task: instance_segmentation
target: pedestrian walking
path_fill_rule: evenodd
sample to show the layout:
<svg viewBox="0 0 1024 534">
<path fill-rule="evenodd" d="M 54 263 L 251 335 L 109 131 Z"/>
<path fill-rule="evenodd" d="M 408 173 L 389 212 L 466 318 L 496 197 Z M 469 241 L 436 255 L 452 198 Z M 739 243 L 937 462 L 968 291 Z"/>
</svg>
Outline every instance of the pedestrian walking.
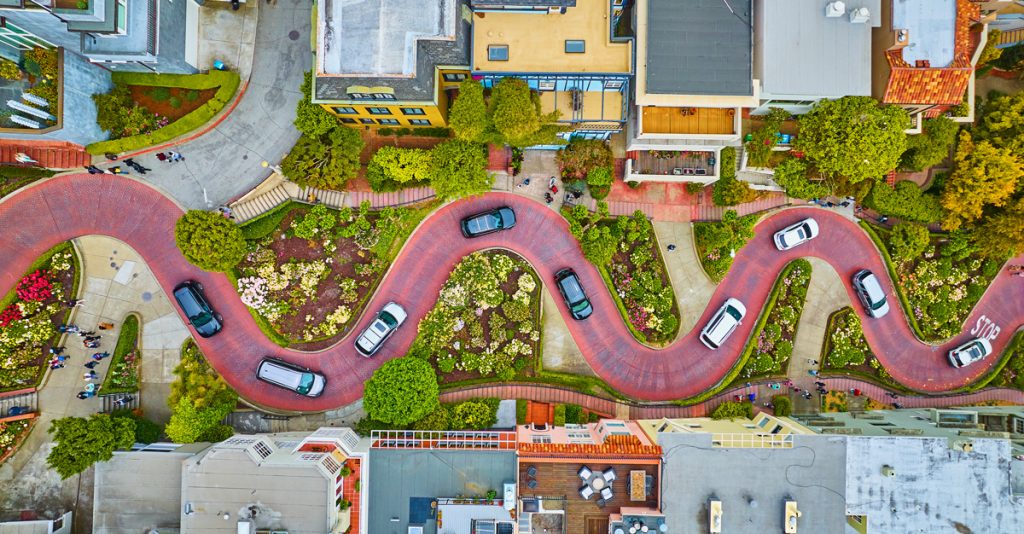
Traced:
<svg viewBox="0 0 1024 534">
<path fill-rule="evenodd" d="M 855 397 L 859 397 L 861 394 L 861 390 L 854 388 L 852 391 L 852 392 Z"/>
<path fill-rule="evenodd" d="M 817 386 L 822 387 L 826 386 L 825 382 L 817 381 L 813 383 Z"/>
<path fill-rule="evenodd" d="M 183 156 L 179 153 L 175 151 L 170 151 L 168 152 L 170 159 L 170 161 L 175 162 L 182 161 L 184 160 Z"/>
<path fill-rule="evenodd" d="M 812 376 L 818 376 L 818 371 L 813 369 L 809 369 L 811 370 L 808 370 L 808 374 Z"/>
<path fill-rule="evenodd" d="M 99 336 L 87 336 L 85 339 L 86 342 L 97 342 L 102 338 Z"/>
<path fill-rule="evenodd" d="M 73 324 L 62 324 L 58 326 L 58 331 L 61 333 L 77 333 L 81 330 L 79 327 Z"/>
<path fill-rule="evenodd" d="M 88 381 L 99 378 L 98 377 L 97 373 L 93 370 L 87 371 L 89 372 L 84 373 L 83 378 Z"/>
<path fill-rule="evenodd" d="M 669 244 L 667 247 L 667 250 L 670 251 L 670 252 L 675 250 L 676 248 L 677 247 L 673 244 Z"/>
<path fill-rule="evenodd" d="M 886 395 L 894 399 L 898 399 L 898 395 L 896 393 L 892 392 L 887 392 Z"/>
<path fill-rule="evenodd" d="M 100 364 L 100 361 L 96 360 L 95 360 L 83 365 L 87 368 L 89 369 L 93 369 Z"/>
<path fill-rule="evenodd" d="M 102 322 L 97 325 L 98 330 L 106 330 L 114 328 L 114 324 L 110 322 Z"/>
<path fill-rule="evenodd" d="M 83 341 L 83 346 L 86 348 L 92 349 L 99 348 L 100 344 L 98 341 Z"/>
<path fill-rule="evenodd" d="M 99 361 L 105 358 L 110 356 L 109 352 L 97 352 L 92 355 L 93 360 Z"/>
<path fill-rule="evenodd" d="M 50 367 L 51 367 L 52 370 L 60 369 L 64 367 L 64 364 L 62 363 L 51 363 Z"/>
<path fill-rule="evenodd" d="M 893 403 L 893 407 L 896 409 L 902 409 L 904 406 L 902 404 L 898 403 Z"/>
<path fill-rule="evenodd" d="M 70 308 L 80 306 L 84 303 L 84 300 L 78 299 L 70 299 L 65 303 L 66 307 Z"/>
<path fill-rule="evenodd" d="M 85 391 L 81 391 L 76 394 L 78 399 L 87 399 L 91 397 L 93 395 L 90 393 Z"/>
<path fill-rule="evenodd" d="M 59 346 L 61 347 L 50 347 L 49 351 L 51 355 L 56 355 L 60 354 L 64 352 L 65 348 L 64 346 Z"/>
</svg>

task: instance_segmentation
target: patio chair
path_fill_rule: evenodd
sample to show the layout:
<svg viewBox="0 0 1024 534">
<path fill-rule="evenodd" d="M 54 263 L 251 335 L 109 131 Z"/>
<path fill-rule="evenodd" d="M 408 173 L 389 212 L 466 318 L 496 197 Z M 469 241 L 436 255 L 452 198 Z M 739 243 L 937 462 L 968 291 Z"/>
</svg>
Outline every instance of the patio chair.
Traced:
<svg viewBox="0 0 1024 534">
<path fill-rule="evenodd" d="M 583 485 L 579 490 L 580 495 L 583 499 L 588 500 L 595 494 L 594 490 L 588 485 Z"/>
<path fill-rule="evenodd" d="M 601 508 L 605 507 L 607 503 L 605 499 L 601 498 L 599 498 L 596 502 L 597 506 L 600 508 Z"/>
<path fill-rule="evenodd" d="M 601 497 L 605 500 L 607 501 L 612 499 L 613 497 L 613 493 L 611 489 L 612 488 L 606 487 L 601 490 Z"/>
<path fill-rule="evenodd" d="M 530 478 L 527 482 L 527 487 L 530 489 L 534 489 L 537 487 L 538 483 L 536 479 L 535 479 Z"/>
<path fill-rule="evenodd" d="M 617 476 L 614 468 L 609 468 L 603 472 L 602 475 L 606 482 L 610 483 L 616 480 Z"/>
<path fill-rule="evenodd" d="M 707 175 L 707 170 L 702 168 L 698 168 L 700 169 L 696 169 L 696 175 Z"/>
<path fill-rule="evenodd" d="M 526 472 L 529 477 L 536 477 L 537 473 L 537 469 L 536 467 L 531 465 L 532 466 L 529 466 Z"/>
<path fill-rule="evenodd" d="M 695 173 L 695 169 L 693 168 L 684 168 L 683 170 L 683 174 L 686 175 L 694 175 Z"/>
<path fill-rule="evenodd" d="M 589 480 L 593 474 L 592 470 L 586 466 L 582 466 L 577 473 L 580 478 L 585 481 Z"/>
</svg>

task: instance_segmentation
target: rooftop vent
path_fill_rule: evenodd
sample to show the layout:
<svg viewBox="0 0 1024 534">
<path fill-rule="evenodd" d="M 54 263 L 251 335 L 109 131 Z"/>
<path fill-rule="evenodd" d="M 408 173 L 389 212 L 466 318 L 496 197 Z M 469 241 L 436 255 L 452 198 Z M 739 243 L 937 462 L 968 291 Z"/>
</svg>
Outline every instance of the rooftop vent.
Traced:
<svg viewBox="0 0 1024 534">
<path fill-rule="evenodd" d="M 850 23 L 860 24 L 867 23 L 870 19 L 870 11 L 865 7 L 861 7 L 855 9 L 850 12 Z"/>
<path fill-rule="evenodd" d="M 830 2 L 826 5 L 825 10 L 825 16 L 831 18 L 837 18 L 843 16 L 845 13 L 845 6 L 844 2 L 838 0 L 836 1 Z"/>
</svg>

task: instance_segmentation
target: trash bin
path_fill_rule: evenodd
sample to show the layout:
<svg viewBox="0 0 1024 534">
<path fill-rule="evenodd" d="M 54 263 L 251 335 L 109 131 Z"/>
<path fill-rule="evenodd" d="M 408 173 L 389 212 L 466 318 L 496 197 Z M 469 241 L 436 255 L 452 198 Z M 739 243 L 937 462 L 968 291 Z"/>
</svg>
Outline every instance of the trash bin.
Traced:
<svg viewBox="0 0 1024 534">
<path fill-rule="evenodd" d="M 219 70 L 227 70 L 227 68 L 225 64 L 220 60 L 214 60 L 213 65 L 214 69 Z"/>
</svg>

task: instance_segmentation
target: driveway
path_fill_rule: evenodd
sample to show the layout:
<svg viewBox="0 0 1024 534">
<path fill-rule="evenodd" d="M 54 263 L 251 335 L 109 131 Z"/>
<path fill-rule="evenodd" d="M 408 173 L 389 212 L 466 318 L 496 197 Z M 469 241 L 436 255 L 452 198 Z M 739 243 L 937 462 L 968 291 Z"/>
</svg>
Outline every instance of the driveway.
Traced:
<svg viewBox="0 0 1024 534">
<path fill-rule="evenodd" d="M 223 121 L 201 136 L 174 148 L 186 158 L 182 163 L 160 163 L 153 152 L 132 158 L 153 170 L 140 178 L 160 188 L 187 208 L 206 209 L 225 203 L 240 196 L 269 176 L 272 171 L 261 164 L 278 165 L 300 136 L 293 124 L 303 73 L 312 67 L 312 54 L 310 50 L 311 4 L 308 0 L 279 0 L 260 5 L 252 70 L 247 89 L 237 106 Z"/>
<path fill-rule="evenodd" d="M 556 293 L 552 293 L 572 335 L 594 372 L 624 394 L 647 401 L 686 398 L 715 386 L 736 362 L 778 273 L 787 262 L 802 256 L 815 256 L 829 262 L 844 281 L 860 268 L 869 268 L 882 278 L 894 309 L 884 320 L 864 319 L 866 340 L 895 379 L 922 392 L 939 392 L 957 388 L 984 374 L 997 361 L 996 357 L 963 369 L 953 369 L 945 360 L 945 350 L 971 336 L 966 333 L 939 347 L 918 342 L 902 314 L 876 249 L 861 229 L 843 216 L 818 208 L 795 208 L 770 216 L 758 225 L 756 237 L 738 253 L 732 271 L 718 287 L 696 325 L 699 329 L 728 296 L 742 299 L 751 314 L 719 351 L 708 350 L 696 338 L 696 328 L 665 350 L 644 348 L 631 337 L 597 271 L 584 258 L 563 217 L 539 203 L 514 194 L 494 193 L 446 205 L 426 219 L 409 240 L 365 309 L 374 312 L 393 299 L 406 306 L 410 320 L 373 359 L 357 356 L 349 338 L 321 353 L 300 353 L 279 348 L 263 336 L 226 276 L 201 271 L 184 260 L 174 244 L 173 229 L 182 210 L 170 199 L 139 181 L 82 174 L 52 178 L 0 201 L 0 249 L 19 252 L 0 256 L 0 292 L 9 290 L 33 260 L 54 244 L 80 235 L 104 234 L 128 243 L 145 259 L 165 291 L 186 278 L 202 282 L 212 303 L 226 319 L 223 331 L 211 339 L 200 339 L 198 343 L 213 365 L 240 394 L 259 404 L 288 410 L 321 411 L 350 403 L 361 397 L 363 384 L 384 361 L 404 355 L 417 333 L 414 327 L 435 302 L 439 289 L 458 260 L 476 250 L 504 246 L 528 259 L 545 283 L 562 267 L 573 266 L 591 297 L 596 312 L 586 321 L 572 321 Z M 1002 271 L 966 322 L 968 331 L 987 320 L 1001 329 L 991 342 L 997 354 L 1003 350 L 1024 317 L 1024 284 Z M 253 370 L 264 355 L 277 355 L 326 373 L 328 390 L 318 399 L 306 399 L 256 381 Z M 464 215 L 505 204 L 517 210 L 519 223 L 513 229 L 472 240 L 458 238 L 457 223 Z M 772 232 L 813 214 L 821 225 L 821 237 L 788 252 L 777 252 L 771 241 Z M 352 331 L 361 331 L 373 316 L 365 313 Z"/>
</svg>

